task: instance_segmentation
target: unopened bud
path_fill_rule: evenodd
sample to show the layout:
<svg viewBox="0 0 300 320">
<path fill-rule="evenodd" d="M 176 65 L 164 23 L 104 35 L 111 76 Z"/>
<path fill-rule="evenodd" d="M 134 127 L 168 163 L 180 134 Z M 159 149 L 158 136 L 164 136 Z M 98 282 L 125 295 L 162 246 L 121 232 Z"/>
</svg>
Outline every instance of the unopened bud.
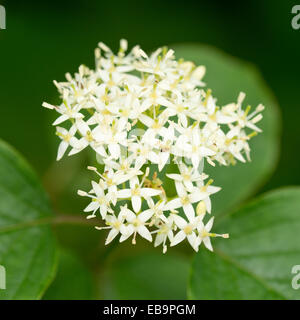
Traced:
<svg viewBox="0 0 300 320">
<path fill-rule="evenodd" d="M 198 215 L 200 216 L 205 214 L 206 212 L 206 206 L 204 201 L 200 201 L 197 206 L 196 209 L 197 216 Z"/>
</svg>

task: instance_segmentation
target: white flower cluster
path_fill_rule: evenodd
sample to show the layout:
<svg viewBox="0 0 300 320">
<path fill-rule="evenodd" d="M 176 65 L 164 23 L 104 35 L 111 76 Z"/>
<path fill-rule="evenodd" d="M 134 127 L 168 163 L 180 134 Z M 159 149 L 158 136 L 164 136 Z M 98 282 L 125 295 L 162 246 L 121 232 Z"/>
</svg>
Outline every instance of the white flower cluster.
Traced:
<svg viewBox="0 0 300 320">
<path fill-rule="evenodd" d="M 201 89 L 204 85 L 202 79 L 205 73 L 205 66 L 195 66 L 191 61 L 175 60 L 174 51 L 161 47 L 149 56 L 136 45 L 127 55 L 127 42 L 121 39 L 119 52 L 115 54 L 101 42 L 95 51 L 96 61 L 95 71 L 81 65 L 75 76 L 66 75 L 67 82 L 55 83 L 62 98 L 62 104 L 55 106 L 43 102 L 43 106 L 57 111 L 60 115 L 53 124 L 61 141 L 58 150 L 57 160 L 61 159 L 67 149 L 71 148 L 69 155 L 75 154 L 90 146 L 96 153 L 100 170 L 94 167 L 88 167 L 100 176 L 98 182 L 92 181 L 92 188 L 90 192 L 78 191 L 79 195 L 89 197 L 92 201 L 83 211 L 92 213 L 86 218 L 95 218 L 99 211 L 105 225 L 96 229 L 110 229 L 105 244 L 109 243 L 119 234 L 121 243 L 132 236 L 132 243 L 135 244 L 137 234 L 151 242 L 155 234 L 154 246 L 163 245 L 163 252 L 167 251 L 167 245 L 173 246 L 186 239 L 197 252 L 201 242 L 212 251 L 210 238 L 218 236 L 227 238 L 228 234 L 219 235 L 210 232 L 213 224 L 213 217 L 204 225 L 205 212 L 211 213 L 211 205 L 210 196 L 221 189 L 211 185 L 213 181 L 202 172 L 203 160 L 213 166 L 217 163 L 225 166 L 233 163 L 237 160 L 244 162 L 250 159 L 249 139 L 261 130 L 255 124 L 261 120 L 263 107 L 261 104 L 250 114 L 250 106 L 242 110 L 244 94 L 240 94 L 237 101 L 221 107 L 217 106 L 210 90 Z M 174 169 L 172 173 L 166 173 L 166 166 L 169 162 Z M 177 196 L 169 199 L 170 189 L 176 189 Z M 59 127 L 64 122 L 70 125 Z"/>
</svg>

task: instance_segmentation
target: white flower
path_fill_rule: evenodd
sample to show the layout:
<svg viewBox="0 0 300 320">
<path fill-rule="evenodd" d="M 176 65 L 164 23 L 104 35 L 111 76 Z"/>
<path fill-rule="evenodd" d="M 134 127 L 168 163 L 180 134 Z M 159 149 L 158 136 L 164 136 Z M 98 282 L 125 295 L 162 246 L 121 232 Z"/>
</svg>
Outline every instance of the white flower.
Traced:
<svg viewBox="0 0 300 320">
<path fill-rule="evenodd" d="M 56 134 L 62 139 L 62 141 L 58 147 L 57 160 L 60 160 L 63 156 L 67 149 L 69 145 L 73 146 L 76 142 L 76 138 L 74 138 L 74 136 L 76 133 L 77 129 L 75 125 L 74 125 L 68 130 L 64 129 L 66 128 L 58 127 L 57 125 L 56 130 L 57 130 Z"/>
<path fill-rule="evenodd" d="M 198 227 L 198 225 L 203 217 L 204 216 L 197 216 L 192 219 L 188 222 L 185 219 L 175 214 L 173 218 L 176 225 L 177 225 L 180 230 L 174 237 L 171 242 L 171 246 L 174 246 L 181 242 L 185 239 L 187 238 L 188 241 L 192 247 L 197 253 L 200 242 L 196 232 Z"/>
<path fill-rule="evenodd" d="M 205 157 L 207 158 L 207 157 L 215 155 L 215 151 L 211 149 L 212 144 L 211 142 L 211 146 L 209 145 L 210 139 L 209 134 L 211 134 L 210 131 L 207 135 L 207 130 L 205 130 L 207 127 L 205 129 L 201 130 L 199 130 L 196 125 L 192 131 L 191 139 L 190 139 L 188 147 L 187 152 L 190 153 L 190 157 L 193 165 L 195 169 L 198 169 L 201 160 Z"/>
<path fill-rule="evenodd" d="M 187 116 L 189 109 L 189 107 L 184 100 L 182 95 L 179 90 L 178 92 L 177 89 L 175 92 L 173 89 L 173 93 L 174 93 L 176 98 L 173 99 L 173 103 L 171 103 L 168 105 L 169 113 L 170 116 L 178 116 L 180 123 L 181 124 L 185 127 L 187 127 L 188 121 Z"/>
<path fill-rule="evenodd" d="M 143 114 L 139 117 L 139 121 L 141 121 L 148 129 L 145 134 L 146 135 L 148 135 L 148 140 L 150 136 L 153 140 L 156 136 L 156 135 L 160 135 L 160 133 L 163 127 L 164 127 L 168 120 L 168 113 L 167 111 L 163 111 L 160 115 L 159 117 L 150 118 L 150 117 L 144 114 Z"/>
<path fill-rule="evenodd" d="M 120 170 L 119 169 L 116 173 L 112 168 L 108 168 L 103 174 L 99 174 L 98 172 L 99 175 L 103 180 L 105 184 L 105 188 L 108 188 L 109 192 L 111 192 L 114 190 L 116 190 L 118 185 L 122 184 L 126 181 L 132 176 L 128 174 L 123 174 L 125 173 Z"/>
<path fill-rule="evenodd" d="M 143 164 L 135 160 L 133 156 L 129 156 L 131 157 L 125 158 L 121 157 L 118 162 L 115 161 L 108 158 L 103 160 L 106 166 L 107 170 L 111 169 L 112 168 L 117 171 L 118 174 L 122 176 L 126 179 L 125 181 L 135 176 L 137 176 L 143 174 L 143 173 L 140 169 Z"/>
<path fill-rule="evenodd" d="M 168 210 L 167 206 L 166 208 L 166 204 L 165 200 L 160 200 L 155 203 L 152 198 L 148 198 L 147 201 L 147 203 L 149 207 L 150 208 L 144 211 L 146 213 L 149 211 L 152 215 L 153 220 L 154 218 L 154 222 L 158 220 L 160 221 L 160 220 L 165 222 L 168 221 L 163 212 Z"/>
<path fill-rule="evenodd" d="M 212 179 L 208 179 L 210 180 L 204 185 L 203 181 L 198 181 L 197 184 L 199 188 L 198 194 L 199 192 L 199 197 L 204 201 L 208 213 L 211 213 L 211 203 L 210 196 L 215 193 L 221 190 L 221 188 L 220 187 L 212 186 L 210 185 L 214 182 L 213 181 Z"/>
<path fill-rule="evenodd" d="M 123 212 L 128 223 L 128 225 L 122 225 L 120 230 L 121 230 L 122 235 L 120 239 L 120 242 L 122 242 L 129 238 L 133 233 L 133 238 L 132 243 L 135 244 L 136 242 L 136 235 L 137 233 L 141 236 L 147 240 L 151 242 L 152 241 L 152 237 L 150 232 L 145 225 L 147 221 L 151 218 L 152 214 L 151 212 L 143 212 L 139 214 L 135 214 L 129 209 L 125 207 L 122 212 Z"/>
<path fill-rule="evenodd" d="M 238 102 L 236 106 L 236 112 L 234 116 L 235 120 L 238 123 L 237 128 L 241 129 L 245 127 L 247 127 L 255 131 L 259 132 L 263 131 L 255 125 L 258 122 L 262 119 L 262 116 L 260 112 L 264 110 L 264 106 L 261 104 L 259 104 L 255 111 L 250 114 L 249 113 L 251 106 L 247 106 L 247 107 L 244 111 L 241 107 L 243 101 L 245 97 L 245 93 L 241 93 L 238 98 Z"/>
<path fill-rule="evenodd" d="M 121 172 L 116 172 L 112 169 L 111 168 L 103 173 L 104 174 L 100 174 L 95 167 L 88 167 L 88 169 L 93 171 L 97 173 L 100 177 L 101 178 L 99 182 L 99 184 L 103 190 L 107 190 L 107 195 L 110 202 L 114 205 L 116 205 L 117 199 L 118 185 L 122 184 L 126 181 L 127 181 L 130 176 L 129 175 L 125 175 Z"/>
<path fill-rule="evenodd" d="M 189 61 L 184 61 L 180 63 L 179 63 L 178 67 L 183 78 L 183 81 L 180 87 L 184 91 L 185 91 L 189 92 L 197 87 L 201 87 L 205 85 L 202 81 L 201 81 L 205 74 L 206 70 L 205 66 L 199 66 L 195 68 L 195 64 Z"/>
<path fill-rule="evenodd" d="M 90 197 L 92 201 L 84 210 L 84 212 L 89 212 L 93 211 L 92 215 L 87 216 L 88 219 L 96 217 L 95 216 L 95 214 L 98 208 L 103 219 L 105 219 L 107 212 L 112 212 L 112 211 L 109 206 L 110 200 L 110 193 L 106 194 L 104 193 L 104 189 L 97 183 L 93 181 L 92 180 L 92 184 L 93 188 L 92 191 L 95 195 L 95 196 L 82 191 L 79 191 L 79 195 Z"/>
<path fill-rule="evenodd" d="M 161 54 L 163 50 L 160 48 L 153 52 L 149 58 L 144 51 L 140 50 L 140 54 L 144 59 L 140 60 L 140 62 L 136 63 L 136 67 L 139 71 L 143 72 L 156 74 L 162 76 L 171 69 L 171 67 L 174 51 L 170 50 L 164 54 L 161 55 Z"/>
<path fill-rule="evenodd" d="M 203 243 L 208 250 L 213 251 L 212 245 L 211 244 L 210 237 L 219 237 L 228 238 L 229 236 L 228 234 L 224 234 L 220 235 L 221 234 L 210 233 L 210 231 L 213 225 L 214 219 L 214 217 L 212 217 L 207 223 L 205 226 L 201 220 L 198 222 L 197 229 L 199 233 L 199 237 L 198 238 L 199 242 L 198 245 L 200 245 L 202 241 Z"/>
<path fill-rule="evenodd" d="M 111 229 L 106 239 L 105 244 L 106 245 L 113 241 L 114 239 L 120 232 L 121 227 L 124 226 L 125 215 L 124 214 L 121 209 L 120 213 L 119 214 L 117 218 L 114 214 L 111 215 L 107 215 L 105 219 L 105 224 L 106 222 L 107 227 L 94 227 L 98 230 L 107 229 Z"/>
<path fill-rule="evenodd" d="M 182 163 L 177 166 L 179 166 L 180 174 L 166 174 L 169 178 L 179 182 L 183 183 L 188 192 L 193 192 L 195 188 L 193 182 L 197 182 L 203 180 L 208 177 L 204 174 L 200 174 L 198 170 L 196 170 L 192 167 L 189 167 Z"/>
<path fill-rule="evenodd" d="M 138 177 L 134 177 L 129 180 L 130 189 L 123 189 L 118 191 L 117 196 L 119 198 L 131 198 L 132 206 L 135 212 L 139 212 L 141 210 L 142 198 L 147 199 L 158 195 L 161 194 L 161 190 L 157 190 L 155 189 L 142 187 L 142 182 L 140 183 Z"/>
<path fill-rule="evenodd" d="M 69 93 L 66 89 L 63 92 L 63 103 L 59 106 L 50 105 L 50 104 L 43 102 L 43 106 L 47 108 L 54 109 L 59 113 L 62 114 L 54 121 L 53 125 L 55 126 L 64 122 L 67 120 L 73 120 L 83 118 L 83 115 L 79 112 L 81 108 L 82 107 L 78 104 L 74 105 L 76 106 L 71 106 L 68 101 Z"/>
<path fill-rule="evenodd" d="M 103 156 L 106 156 L 106 152 L 103 146 L 103 142 L 97 139 L 97 135 L 99 135 L 99 128 L 97 127 L 93 129 L 90 129 L 88 125 L 82 120 L 77 120 L 76 125 L 78 129 L 82 136 L 82 138 L 75 143 L 74 144 L 73 148 L 69 154 L 70 155 L 76 154 L 84 149 L 88 146 L 90 146 L 99 154 Z"/>
<path fill-rule="evenodd" d="M 178 195 L 178 198 L 176 198 L 170 201 L 166 204 L 166 208 L 169 210 L 173 210 L 182 207 L 186 216 L 190 222 L 194 219 L 195 215 L 195 213 L 192 204 L 198 202 L 207 198 L 207 194 L 203 192 L 204 193 L 200 193 L 195 187 L 195 189 L 192 193 L 188 193 L 184 186 L 182 182 L 175 181 L 176 190 Z"/>
<path fill-rule="evenodd" d="M 166 243 L 169 238 L 170 243 L 171 241 L 172 243 L 174 236 L 173 232 L 174 222 L 173 215 L 172 215 L 168 218 L 164 217 L 163 221 L 158 227 L 158 229 L 152 232 L 157 234 L 155 239 L 154 246 L 156 247 L 162 244 L 163 246 L 163 253 L 166 253 L 167 251 L 167 247 Z"/>
<path fill-rule="evenodd" d="M 169 161 L 171 153 L 173 141 L 175 137 L 174 132 L 173 126 L 171 125 L 170 124 L 168 128 L 163 127 L 160 133 L 162 137 L 162 140 L 158 139 L 157 139 L 158 157 L 157 163 L 158 165 L 158 170 L 161 171 Z"/>
<path fill-rule="evenodd" d="M 140 141 L 133 142 L 128 146 L 129 151 L 133 153 L 134 157 L 136 158 L 136 162 L 139 163 L 139 167 L 143 165 L 149 161 L 152 163 L 157 163 L 159 162 L 159 158 L 156 152 L 154 151 L 146 134 L 145 133 Z"/>
</svg>

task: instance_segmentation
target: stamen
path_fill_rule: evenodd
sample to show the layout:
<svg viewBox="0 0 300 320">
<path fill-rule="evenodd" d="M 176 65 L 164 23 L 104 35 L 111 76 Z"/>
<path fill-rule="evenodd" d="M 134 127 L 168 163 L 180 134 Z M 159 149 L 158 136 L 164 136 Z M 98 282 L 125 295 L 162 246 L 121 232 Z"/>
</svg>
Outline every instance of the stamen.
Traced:
<svg viewBox="0 0 300 320">
<path fill-rule="evenodd" d="M 212 91 L 211 89 L 208 89 L 206 93 L 205 100 L 204 100 L 203 104 L 206 108 L 208 100 L 211 95 Z"/>
<path fill-rule="evenodd" d="M 164 255 L 167 251 L 167 246 L 165 244 L 163 247 L 163 253 Z"/>
<path fill-rule="evenodd" d="M 77 193 L 79 196 L 88 196 L 87 192 L 80 190 L 78 190 Z"/>
<path fill-rule="evenodd" d="M 132 240 L 132 244 L 135 245 L 136 243 L 136 232 L 134 232 L 134 235 Z"/>
</svg>

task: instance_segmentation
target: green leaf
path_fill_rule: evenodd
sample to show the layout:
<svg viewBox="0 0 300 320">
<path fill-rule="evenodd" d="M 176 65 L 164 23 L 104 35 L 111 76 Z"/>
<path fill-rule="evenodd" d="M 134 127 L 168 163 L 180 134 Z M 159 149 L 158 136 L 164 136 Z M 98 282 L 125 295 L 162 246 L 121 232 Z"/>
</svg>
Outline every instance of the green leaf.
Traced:
<svg viewBox="0 0 300 320">
<path fill-rule="evenodd" d="M 0 140 L 0 265 L 4 266 L 6 270 L 6 290 L 0 290 L 0 299 L 36 299 L 40 298 L 54 277 L 56 262 L 56 243 L 49 227 L 41 223 L 52 215 L 48 200 L 36 176 L 28 165 L 18 153 L 4 142 Z"/>
<path fill-rule="evenodd" d="M 149 299 L 186 299 L 186 287 L 188 272 L 189 261 L 186 257 L 179 254 L 172 253 L 171 251 L 164 255 L 159 251 L 157 252 L 150 251 L 141 253 L 116 259 L 109 265 L 101 283 L 102 290 L 104 290 L 104 299 L 140 299 L 144 300 Z"/>
<path fill-rule="evenodd" d="M 252 162 L 244 164 L 239 162 L 237 165 L 228 167 L 220 166 L 213 167 L 206 163 L 204 168 L 204 172 L 210 175 L 215 181 L 215 185 L 222 187 L 221 191 L 212 197 L 214 214 L 223 213 L 233 208 L 246 199 L 265 183 L 273 171 L 277 163 L 279 147 L 279 117 L 277 105 L 269 89 L 259 73 L 253 65 L 242 62 L 211 47 L 196 44 L 172 45 L 175 50 L 176 58 L 182 58 L 193 61 L 198 65 L 205 65 L 207 69 L 204 81 L 207 85 L 206 88 L 211 88 L 213 94 L 218 100 L 218 105 L 224 105 L 231 102 L 235 102 L 240 91 L 246 92 L 246 98 L 244 102 L 244 106 L 250 105 L 254 108 L 260 103 L 264 104 L 266 108 L 263 113 L 264 119 L 258 124 L 264 131 L 254 138 L 250 142 Z"/>
<path fill-rule="evenodd" d="M 90 272 L 75 255 L 68 251 L 62 250 L 60 256 L 58 271 L 55 279 L 45 294 L 43 299 L 50 300 L 87 300 L 92 298 L 93 288 L 92 277 Z"/>
<path fill-rule="evenodd" d="M 204 248 L 194 257 L 189 285 L 189 297 L 193 299 L 300 299 L 299 291 L 293 289 L 291 283 L 294 276 L 291 272 L 293 265 L 300 265 L 300 215 L 300 187 L 294 188 L 279 189 L 262 196 L 248 205 L 230 215 L 224 216 L 216 227 L 216 232 L 229 232 L 230 236 L 229 240 L 221 239 L 214 239 L 213 244 L 216 253 L 207 252 Z"/>
</svg>

